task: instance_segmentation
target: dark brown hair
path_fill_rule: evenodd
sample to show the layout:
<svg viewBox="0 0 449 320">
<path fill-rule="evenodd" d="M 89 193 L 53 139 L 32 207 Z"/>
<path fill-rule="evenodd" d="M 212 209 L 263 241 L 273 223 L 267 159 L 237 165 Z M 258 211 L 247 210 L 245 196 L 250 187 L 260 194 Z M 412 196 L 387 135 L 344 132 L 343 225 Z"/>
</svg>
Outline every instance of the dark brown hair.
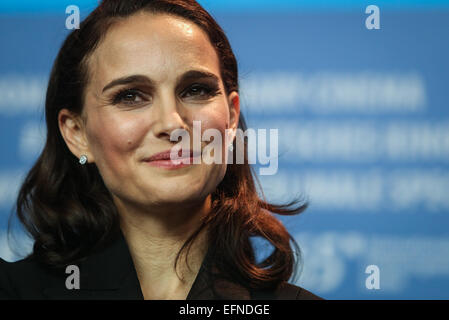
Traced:
<svg viewBox="0 0 449 320">
<path fill-rule="evenodd" d="M 88 77 L 86 61 L 98 45 L 112 24 L 142 10 L 173 15 L 192 21 L 206 32 L 219 57 L 221 74 L 226 92 L 239 91 L 237 62 L 226 35 L 212 17 L 195 0 L 104 0 L 65 40 L 53 65 L 47 89 L 45 108 L 47 139 L 43 151 L 27 175 L 19 191 L 16 205 L 17 215 L 29 234 L 34 239 L 33 256 L 40 262 L 53 267 L 61 266 L 84 258 L 94 251 L 100 249 L 117 236 L 120 230 L 118 212 L 95 164 L 79 165 L 78 160 L 69 150 L 60 133 L 57 120 L 59 111 L 65 108 L 81 116 L 84 102 L 84 93 Z M 257 178 L 247 160 L 247 141 L 245 141 L 245 164 L 228 164 L 226 174 L 212 195 L 212 211 L 198 230 L 192 234 L 178 253 L 176 263 L 184 249 L 189 249 L 193 241 L 204 228 L 208 229 L 208 246 L 213 249 L 216 268 L 243 284 L 253 288 L 272 288 L 280 282 L 289 280 L 296 270 L 299 247 L 283 225 L 273 214 L 290 215 L 302 212 L 307 205 L 298 200 L 282 205 L 275 205 L 261 199 L 256 188 Z M 271 254 L 260 262 L 256 261 L 255 249 L 251 242 L 251 237 L 259 237 L 269 242 L 273 248 Z M 246 131 L 245 119 L 240 115 L 239 128 Z"/>
</svg>

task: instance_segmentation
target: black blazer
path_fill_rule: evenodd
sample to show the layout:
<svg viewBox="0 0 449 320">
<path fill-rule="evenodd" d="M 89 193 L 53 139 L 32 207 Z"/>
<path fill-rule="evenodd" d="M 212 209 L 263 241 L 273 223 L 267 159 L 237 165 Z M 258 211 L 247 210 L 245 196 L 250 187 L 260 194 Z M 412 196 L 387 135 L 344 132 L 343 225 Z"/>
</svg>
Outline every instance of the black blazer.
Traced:
<svg viewBox="0 0 449 320">
<path fill-rule="evenodd" d="M 90 256 L 77 265 L 80 271 L 80 289 L 66 289 L 66 280 L 69 275 L 65 273 L 65 268 L 51 269 L 38 263 L 32 255 L 22 260 L 11 263 L 5 261 L 0 258 L 0 299 L 24 299 L 28 300 L 55 299 L 73 300 L 100 299 L 106 300 L 123 299 L 143 300 L 143 296 L 140 285 L 126 241 L 121 232 L 116 240 L 101 251 Z M 210 263 L 210 251 L 208 251 L 188 295 L 186 300 L 207 300 L 230 299 L 244 300 L 249 299 L 267 299 L 271 300 L 282 299 L 289 300 L 293 299 L 306 300 L 321 298 L 302 288 L 285 282 L 281 283 L 275 290 L 265 291 L 253 291 L 233 281 L 220 282 L 219 289 L 219 296 L 211 287 L 211 281 L 204 267 Z"/>
</svg>

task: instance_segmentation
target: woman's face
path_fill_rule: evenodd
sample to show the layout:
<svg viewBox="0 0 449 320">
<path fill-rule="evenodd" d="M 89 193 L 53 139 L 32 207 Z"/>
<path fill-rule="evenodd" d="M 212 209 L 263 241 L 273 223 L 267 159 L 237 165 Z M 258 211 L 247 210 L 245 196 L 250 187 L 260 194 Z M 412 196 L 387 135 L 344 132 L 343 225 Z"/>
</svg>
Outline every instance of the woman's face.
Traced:
<svg viewBox="0 0 449 320">
<path fill-rule="evenodd" d="M 214 190 L 225 174 L 226 163 L 212 164 L 201 163 L 175 169 L 168 169 L 149 165 L 143 159 L 173 147 L 177 141 L 170 141 L 170 133 L 176 129 L 186 129 L 193 140 L 193 121 L 201 121 L 201 132 L 211 128 L 217 129 L 221 134 L 224 153 L 225 149 L 225 128 L 237 128 L 239 112 L 239 100 L 236 92 L 226 95 L 220 73 L 219 59 L 206 34 L 195 24 L 181 18 L 161 14 L 139 13 L 113 25 L 99 46 L 88 60 L 89 82 L 87 86 L 83 114 L 87 119 L 83 132 L 88 150 L 78 152 L 88 154 L 89 162 L 95 162 L 106 185 L 117 204 L 130 204 L 147 207 L 201 201 Z M 203 149 L 210 142 L 202 142 Z"/>
</svg>

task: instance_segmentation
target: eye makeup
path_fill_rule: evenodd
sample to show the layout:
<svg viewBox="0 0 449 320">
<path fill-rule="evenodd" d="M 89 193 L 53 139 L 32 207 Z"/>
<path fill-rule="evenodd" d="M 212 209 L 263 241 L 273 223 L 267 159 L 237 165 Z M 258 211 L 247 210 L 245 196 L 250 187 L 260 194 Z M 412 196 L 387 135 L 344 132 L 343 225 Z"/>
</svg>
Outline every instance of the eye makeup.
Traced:
<svg viewBox="0 0 449 320">
<path fill-rule="evenodd" d="M 120 104 L 127 105 L 137 105 L 142 103 L 151 102 L 152 98 L 151 95 L 144 93 L 140 90 L 135 88 L 126 88 L 126 87 L 119 90 L 112 97 L 109 102 L 114 105 Z M 199 100 L 201 101 L 208 100 L 222 93 L 221 92 L 220 89 L 216 86 L 205 84 L 198 83 L 194 83 L 188 87 L 180 93 L 180 98 L 187 100 Z"/>
<path fill-rule="evenodd" d="M 202 101 L 206 101 L 222 93 L 219 86 L 220 80 L 214 73 L 198 70 L 191 70 L 184 73 L 177 78 L 177 89 L 175 90 L 181 99 L 184 99 L 189 102 Z M 154 92 L 155 82 L 144 75 L 132 75 L 125 77 L 119 78 L 112 81 L 103 88 L 103 92 L 107 91 L 115 86 L 126 85 L 126 87 L 122 88 L 112 95 L 109 102 L 114 105 L 120 104 L 129 106 L 143 104 L 152 101 L 152 92 Z"/>
<path fill-rule="evenodd" d="M 126 87 L 121 89 L 116 93 L 114 94 L 110 100 L 110 103 L 114 105 L 120 104 L 127 105 L 133 105 L 140 104 L 146 102 L 148 102 L 152 100 L 151 95 L 149 96 L 140 90 L 136 88 L 126 88 Z M 141 99 L 137 102 L 136 99 Z"/>
<path fill-rule="evenodd" d="M 183 98 L 190 99 L 199 99 L 206 100 L 221 94 L 220 88 L 215 84 L 195 83 L 189 86 L 181 93 L 181 97 Z"/>
</svg>

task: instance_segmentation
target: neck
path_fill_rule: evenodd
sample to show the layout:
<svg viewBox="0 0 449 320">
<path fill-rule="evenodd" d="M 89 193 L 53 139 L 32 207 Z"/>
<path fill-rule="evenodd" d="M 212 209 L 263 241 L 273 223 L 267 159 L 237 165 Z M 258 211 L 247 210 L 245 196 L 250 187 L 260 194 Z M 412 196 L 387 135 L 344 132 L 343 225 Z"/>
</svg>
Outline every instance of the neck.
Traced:
<svg viewBox="0 0 449 320">
<path fill-rule="evenodd" d="M 157 208 L 144 212 L 140 210 L 122 210 L 125 208 L 118 208 L 121 215 L 121 229 L 127 241 L 145 299 L 167 299 L 178 298 L 185 299 L 196 276 L 203 260 L 207 249 L 206 230 L 202 230 L 188 252 L 188 264 L 185 259 L 186 250 L 178 259 L 176 270 L 174 268 L 176 257 L 183 244 L 201 224 L 203 218 L 209 213 L 211 206 L 211 199 L 210 194 L 202 203 L 186 206 Z"/>
</svg>

